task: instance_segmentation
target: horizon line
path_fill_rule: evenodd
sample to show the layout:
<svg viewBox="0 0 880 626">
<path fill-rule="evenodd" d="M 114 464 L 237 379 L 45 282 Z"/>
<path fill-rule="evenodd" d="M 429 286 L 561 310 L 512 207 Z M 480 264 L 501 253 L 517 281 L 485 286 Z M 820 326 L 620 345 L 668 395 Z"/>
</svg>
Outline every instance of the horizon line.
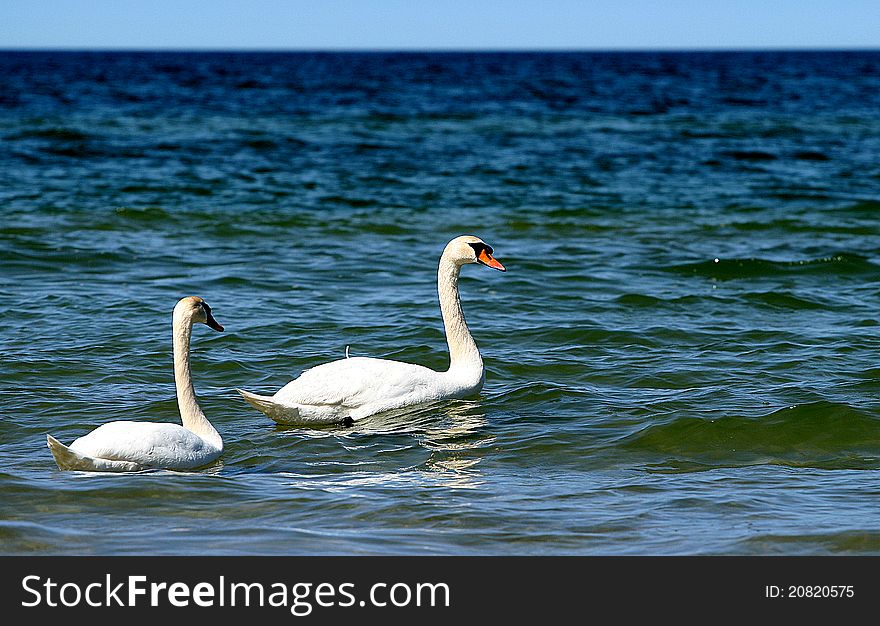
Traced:
<svg viewBox="0 0 880 626">
<path fill-rule="evenodd" d="M 194 47 L 160 46 L 156 47 L 76 46 L 18 46 L 10 47 L 0 46 L 0 52 L 85 52 L 196 53 L 424 53 L 431 54 L 454 53 L 603 53 L 716 52 L 880 52 L 880 46 L 833 46 L 829 45 L 809 46 L 774 45 L 770 46 L 692 46 L 670 47 L 665 46 L 649 47 L 566 47 L 562 46 L 501 48 L 497 47 L 288 47 Z"/>
</svg>

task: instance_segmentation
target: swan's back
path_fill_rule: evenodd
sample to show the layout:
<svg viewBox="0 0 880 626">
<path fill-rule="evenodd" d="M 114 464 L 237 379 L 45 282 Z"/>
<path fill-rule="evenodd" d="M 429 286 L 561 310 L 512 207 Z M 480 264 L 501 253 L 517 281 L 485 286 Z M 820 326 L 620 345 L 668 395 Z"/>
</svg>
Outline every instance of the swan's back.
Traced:
<svg viewBox="0 0 880 626">
<path fill-rule="evenodd" d="M 421 397 L 425 401 L 442 397 L 449 392 L 449 383 L 447 375 L 419 365 L 398 361 L 366 357 L 354 357 L 330 362 L 307 370 L 277 392 L 273 398 L 277 402 L 290 405 L 360 407 L 384 401 L 393 403 L 404 396 L 413 400 Z"/>
<path fill-rule="evenodd" d="M 125 461 L 134 463 L 145 468 L 154 467 L 173 469 L 188 469 L 205 465 L 216 459 L 223 450 L 210 444 L 194 433 L 177 424 L 127 421 L 118 421 L 105 424 L 73 442 L 68 449 L 82 455 L 99 459 Z"/>
</svg>

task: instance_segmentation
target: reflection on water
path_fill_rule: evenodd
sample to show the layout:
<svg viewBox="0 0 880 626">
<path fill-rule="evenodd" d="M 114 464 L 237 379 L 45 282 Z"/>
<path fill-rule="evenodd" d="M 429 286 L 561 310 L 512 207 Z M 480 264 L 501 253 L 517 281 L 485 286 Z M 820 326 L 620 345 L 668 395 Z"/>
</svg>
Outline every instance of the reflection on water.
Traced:
<svg viewBox="0 0 880 626">
<path fill-rule="evenodd" d="M 419 466 L 410 469 L 420 470 L 421 476 L 396 473 L 380 474 L 368 477 L 358 476 L 356 480 L 365 484 L 379 484 L 388 480 L 396 484 L 408 480 L 414 480 L 420 484 L 438 481 L 438 485 L 457 488 L 475 487 L 479 485 L 477 466 L 482 461 L 482 451 L 490 447 L 496 438 L 486 430 L 487 422 L 481 400 L 455 400 L 436 402 L 375 414 L 346 427 L 332 426 L 317 428 L 292 427 L 275 424 L 276 431 L 313 438 L 334 438 L 344 450 L 355 453 L 374 445 L 378 438 L 390 435 L 405 437 L 381 444 L 383 452 L 401 451 L 414 446 L 430 451 L 430 457 Z"/>
</svg>

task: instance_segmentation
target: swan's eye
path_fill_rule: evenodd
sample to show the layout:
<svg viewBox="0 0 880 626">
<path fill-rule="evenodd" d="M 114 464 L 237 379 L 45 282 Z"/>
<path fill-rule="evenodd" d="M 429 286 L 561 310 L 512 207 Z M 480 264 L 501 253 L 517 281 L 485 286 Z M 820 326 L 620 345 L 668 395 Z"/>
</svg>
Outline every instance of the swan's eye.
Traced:
<svg viewBox="0 0 880 626">
<path fill-rule="evenodd" d="M 468 243 L 474 249 L 475 255 L 479 259 L 481 252 L 486 251 L 490 256 L 494 252 L 492 247 L 487 244 L 483 243 Z"/>
</svg>

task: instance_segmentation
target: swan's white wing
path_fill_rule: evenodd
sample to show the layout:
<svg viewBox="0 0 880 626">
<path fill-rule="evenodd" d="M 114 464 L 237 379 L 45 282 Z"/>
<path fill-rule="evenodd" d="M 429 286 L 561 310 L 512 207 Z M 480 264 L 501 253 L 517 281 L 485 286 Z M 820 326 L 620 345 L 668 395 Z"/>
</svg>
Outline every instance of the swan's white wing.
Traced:
<svg viewBox="0 0 880 626">
<path fill-rule="evenodd" d="M 423 366 L 397 361 L 364 357 L 353 357 L 327 363 L 307 370 L 276 393 L 273 399 L 277 402 L 290 405 L 327 406 L 337 406 L 355 408 L 379 402 L 388 402 L 394 404 L 394 400 L 406 396 L 429 399 L 442 396 L 447 386 L 442 374 Z"/>
<path fill-rule="evenodd" d="M 206 442 L 201 437 L 177 424 L 125 421 L 118 421 L 105 424 L 73 442 L 69 448 L 80 454 L 95 458 L 128 461 L 147 467 L 174 468 L 182 469 L 196 467 L 208 463 L 218 456 L 220 451 Z"/>
</svg>

